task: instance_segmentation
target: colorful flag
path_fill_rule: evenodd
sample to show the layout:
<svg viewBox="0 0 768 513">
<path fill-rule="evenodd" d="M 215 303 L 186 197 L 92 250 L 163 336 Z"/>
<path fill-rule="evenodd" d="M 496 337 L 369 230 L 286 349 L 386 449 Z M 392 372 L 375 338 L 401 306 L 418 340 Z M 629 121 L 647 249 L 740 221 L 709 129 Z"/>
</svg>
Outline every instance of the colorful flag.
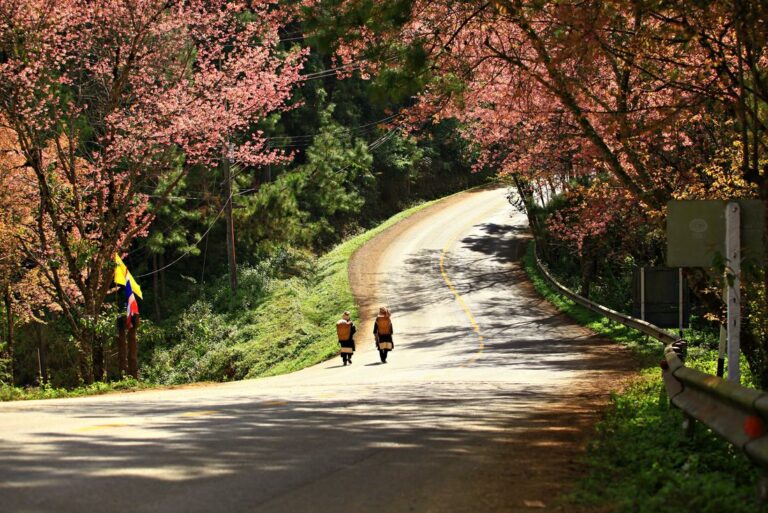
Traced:
<svg viewBox="0 0 768 513">
<path fill-rule="evenodd" d="M 114 276 L 114 282 L 115 284 L 127 286 L 129 281 L 134 294 L 140 298 L 143 299 L 142 291 L 139 285 L 130 273 L 118 254 L 115 254 L 114 262 L 116 264 Z"/>
<path fill-rule="evenodd" d="M 141 288 L 130 273 L 118 254 L 115 254 L 115 264 L 114 283 L 125 286 L 125 290 L 127 302 L 127 310 L 126 327 L 129 328 L 132 326 L 132 316 L 139 313 L 138 305 L 136 296 L 143 299 Z"/>
<path fill-rule="evenodd" d="M 132 316 L 139 313 L 138 304 L 134 293 L 132 289 L 131 279 L 126 280 L 125 289 L 127 301 L 127 310 L 126 327 L 130 329 L 132 325 Z"/>
</svg>

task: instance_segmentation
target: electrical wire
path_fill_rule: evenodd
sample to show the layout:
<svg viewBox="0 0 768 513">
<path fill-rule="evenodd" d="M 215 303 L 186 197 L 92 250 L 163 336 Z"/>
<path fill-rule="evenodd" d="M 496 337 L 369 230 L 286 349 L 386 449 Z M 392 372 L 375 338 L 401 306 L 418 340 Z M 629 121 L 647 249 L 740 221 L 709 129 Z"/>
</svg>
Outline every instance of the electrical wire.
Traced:
<svg viewBox="0 0 768 513">
<path fill-rule="evenodd" d="M 218 213 L 211 224 L 199 239 L 188 249 L 184 252 L 175 260 L 159 269 L 154 270 L 154 271 L 137 276 L 139 278 L 150 276 L 169 268 L 190 254 L 193 247 L 197 247 L 200 243 L 208 234 L 211 231 L 231 200 L 232 200 L 233 194 L 230 195 L 222 208 Z"/>
</svg>

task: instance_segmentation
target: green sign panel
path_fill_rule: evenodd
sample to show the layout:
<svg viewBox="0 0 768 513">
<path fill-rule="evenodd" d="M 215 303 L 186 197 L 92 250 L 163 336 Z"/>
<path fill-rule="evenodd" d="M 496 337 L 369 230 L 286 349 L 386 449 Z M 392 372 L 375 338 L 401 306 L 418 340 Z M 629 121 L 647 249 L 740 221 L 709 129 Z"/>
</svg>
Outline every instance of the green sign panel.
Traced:
<svg viewBox="0 0 768 513">
<path fill-rule="evenodd" d="M 667 203 L 667 265 L 671 267 L 712 267 L 716 258 L 723 258 L 725 254 L 726 221 L 725 212 L 728 201 L 720 200 L 678 200 Z M 762 200 L 741 199 L 735 200 L 741 207 L 741 239 L 742 259 L 762 262 L 764 251 L 764 238 L 765 204 Z"/>
</svg>

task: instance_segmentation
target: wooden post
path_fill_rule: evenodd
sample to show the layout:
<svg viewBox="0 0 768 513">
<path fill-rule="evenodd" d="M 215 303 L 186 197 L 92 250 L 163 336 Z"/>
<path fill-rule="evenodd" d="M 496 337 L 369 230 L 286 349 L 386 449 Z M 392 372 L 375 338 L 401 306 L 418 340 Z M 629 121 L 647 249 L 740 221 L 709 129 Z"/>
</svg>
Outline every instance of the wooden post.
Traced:
<svg viewBox="0 0 768 513">
<path fill-rule="evenodd" d="M 37 352 L 38 375 L 37 378 L 38 386 L 42 386 L 44 383 L 43 375 L 42 370 L 42 363 L 40 347 L 38 347 L 36 352 Z"/>
<path fill-rule="evenodd" d="M 10 381 L 12 385 L 15 379 L 14 364 L 15 357 L 14 352 L 15 349 L 14 344 L 14 325 L 12 303 L 12 299 L 10 285 L 6 287 L 4 298 L 6 310 L 7 331 L 6 356 L 9 360 Z"/>
<path fill-rule="evenodd" d="M 678 317 L 679 337 L 682 338 L 684 337 L 683 327 L 684 325 L 684 291 L 683 274 L 683 270 L 681 266 L 678 270 Z"/>
<path fill-rule="evenodd" d="M 726 251 L 728 271 L 730 271 L 732 282 L 726 281 L 727 291 L 727 379 L 736 383 L 740 383 L 740 370 L 739 366 L 740 352 L 741 304 L 740 293 L 741 252 L 740 243 L 740 205 L 735 202 L 729 202 L 726 208 Z"/>
<path fill-rule="evenodd" d="M 47 362 L 47 352 L 42 331 L 43 329 L 39 323 L 36 324 L 35 330 L 37 339 L 38 351 L 39 372 L 41 377 L 41 383 L 48 383 Z"/>
<path fill-rule="evenodd" d="M 640 267 L 640 319 L 645 321 L 645 309 L 646 305 L 645 294 L 645 267 Z"/>
<path fill-rule="evenodd" d="M 140 323 L 140 314 L 134 314 L 132 323 L 130 328 L 128 331 L 128 374 L 138 380 L 138 359 L 137 348 L 136 333 Z"/>
<path fill-rule="evenodd" d="M 226 152 L 222 155 L 221 164 L 223 168 L 224 179 L 225 209 L 226 235 L 226 243 L 229 268 L 230 285 L 233 292 L 237 290 L 237 271 L 235 247 L 233 215 L 232 213 L 233 207 L 231 181 L 230 165 L 234 160 L 234 146 L 230 143 Z"/>
<path fill-rule="evenodd" d="M 117 337 L 118 363 L 118 374 L 121 380 L 128 372 L 127 346 L 125 325 L 126 317 L 124 316 L 119 316 L 117 319 L 118 336 Z"/>
<path fill-rule="evenodd" d="M 727 339 L 726 328 L 724 324 L 720 324 L 719 335 L 719 342 L 718 357 L 716 375 L 722 378 L 724 374 L 725 357 L 727 349 Z"/>
</svg>

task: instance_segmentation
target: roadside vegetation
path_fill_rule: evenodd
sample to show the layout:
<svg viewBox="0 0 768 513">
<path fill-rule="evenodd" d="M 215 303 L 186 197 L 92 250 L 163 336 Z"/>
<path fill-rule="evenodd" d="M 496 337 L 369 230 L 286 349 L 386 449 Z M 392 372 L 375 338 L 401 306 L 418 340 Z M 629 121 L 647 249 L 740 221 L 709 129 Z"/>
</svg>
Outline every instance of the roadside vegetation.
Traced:
<svg viewBox="0 0 768 513">
<path fill-rule="evenodd" d="M 230 294 L 228 276 L 224 274 L 216 281 L 198 289 L 195 300 L 168 323 L 175 331 L 171 344 L 164 339 L 162 329 L 150 322 L 145 327 L 141 358 L 141 381 L 130 377 L 115 381 L 95 383 L 78 387 L 55 387 L 49 384 L 31 387 L 0 385 L 0 401 L 74 397 L 143 389 L 205 381 L 223 381 L 287 373 L 318 363 L 334 355 L 339 350 L 334 325 L 341 311 L 350 310 L 354 318 L 358 318 L 348 276 L 348 264 L 353 253 L 370 239 L 400 221 L 433 204 L 437 200 L 421 203 L 395 215 L 376 227 L 351 238 L 317 259 L 308 254 L 294 255 L 292 260 L 268 261 L 257 268 L 240 268 L 238 276 L 240 285 L 236 295 Z"/>
<path fill-rule="evenodd" d="M 639 373 L 623 390 L 612 393 L 610 406 L 598 425 L 583 461 L 587 475 L 566 499 L 566 504 L 589 511 L 648 513 L 749 513 L 760 511 L 756 499 L 756 484 L 760 473 L 739 451 L 701 425 L 697 425 L 693 438 L 685 437 L 681 426 L 683 418 L 679 410 L 669 406 L 659 368 L 662 352 L 661 344 L 642 333 L 607 319 L 578 305 L 552 288 L 536 267 L 531 243 L 524 261 L 525 269 L 539 294 L 580 324 L 629 348 L 638 359 Z M 689 329 L 685 337 L 692 342 L 685 365 L 714 374 L 717 352 L 710 333 Z M 752 382 L 745 362 L 742 366 L 747 381 Z"/>
<path fill-rule="evenodd" d="M 177 322 L 180 337 L 172 344 L 157 343 L 148 347 L 142 374 L 149 382 L 168 384 L 250 378 L 281 374 L 294 371 L 327 359 L 338 351 L 335 322 L 344 310 L 350 310 L 354 319 L 358 318 L 348 276 L 349 259 L 355 251 L 374 236 L 398 222 L 432 204 L 426 202 L 399 213 L 378 226 L 346 241 L 319 258 L 303 257 L 291 263 L 292 275 L 276 275 L 274 266 L 241 270 L 240 288 L 234 297 L 230 297 L 226 275 L 205 291 L 201 297 L 181 313 Z"/>
</svg>

